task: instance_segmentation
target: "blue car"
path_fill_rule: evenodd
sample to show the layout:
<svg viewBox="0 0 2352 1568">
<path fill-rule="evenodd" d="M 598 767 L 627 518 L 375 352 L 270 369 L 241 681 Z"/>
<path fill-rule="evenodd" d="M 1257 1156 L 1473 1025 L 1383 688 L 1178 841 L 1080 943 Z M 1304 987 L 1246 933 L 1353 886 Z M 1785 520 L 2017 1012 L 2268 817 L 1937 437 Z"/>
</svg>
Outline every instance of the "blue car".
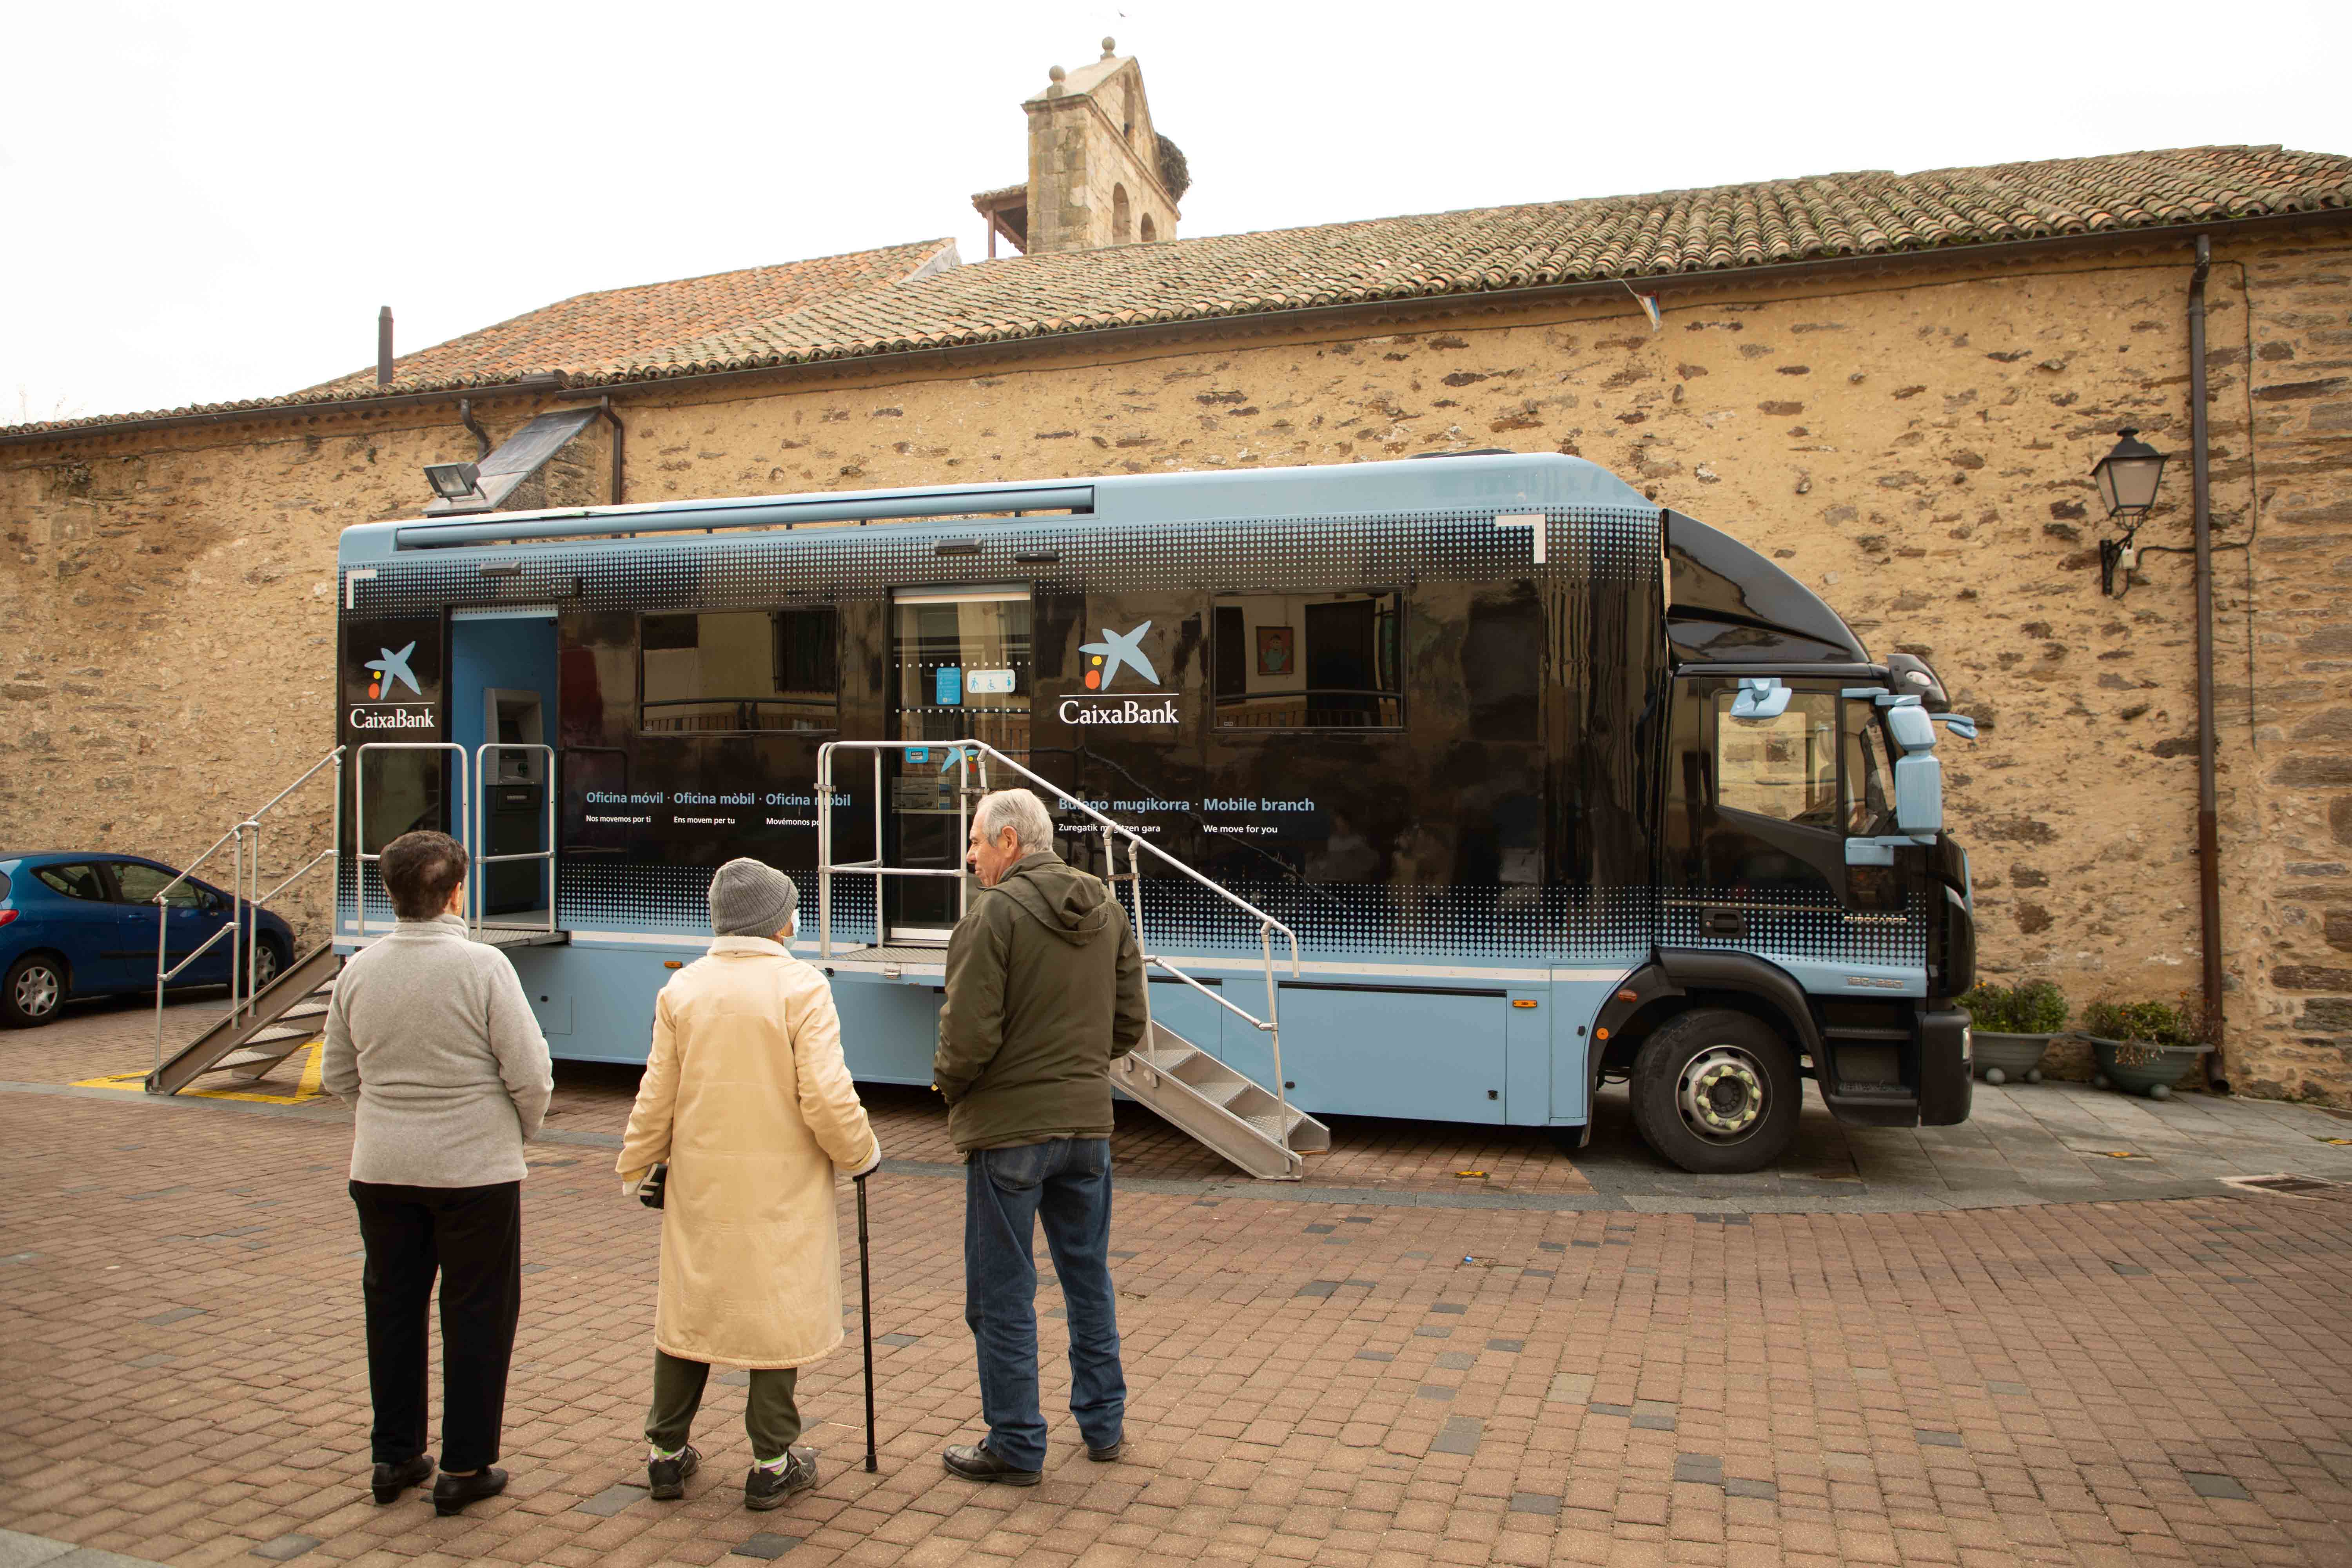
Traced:
<svg viewBox="0 0 2352 1568">
<path fill-rule="evenodd" d="M 144 858 L 115 853 L 0 853 L 0 1026 L 22 1028 L 52 1023 L 67 1000 L 153 990 L 157 977 L 158 911 L 152 899 L 179 875 L 171 867 Z M 228 922 L 235 900 L 215 887 L 191 879 L 172 889 L 165 921 L 165 968 L 178 964 Z M 291 927 L 266 909 L 258 913 L 254 969 L 258 984 L 267 985 L 289 962 L 294 950 Z M 225 984 L 230 981 L 232 938 L 225 937 L 173 982 L 173 986 Z"/>
</svg>

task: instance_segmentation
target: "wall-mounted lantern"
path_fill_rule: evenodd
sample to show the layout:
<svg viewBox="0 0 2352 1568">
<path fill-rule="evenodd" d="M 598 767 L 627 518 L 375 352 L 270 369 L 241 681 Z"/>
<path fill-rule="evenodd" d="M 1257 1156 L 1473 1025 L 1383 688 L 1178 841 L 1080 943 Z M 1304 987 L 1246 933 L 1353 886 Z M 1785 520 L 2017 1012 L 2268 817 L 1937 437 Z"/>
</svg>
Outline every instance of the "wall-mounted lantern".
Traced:
<svg viewBox="0 0 2352 1568">
<path fill-rule="evenodd" d="M 2138 526 L 2155 502 L 2167 457 L 2139 440 L 2137 429 L 2123 428 L 2116 447 L 2094 467 L 2093 477 L 2109 519 L 2125 518 L 2125 531 L 2122 540 L 2104 539 L 2099 543 L 2103 595 L 2116 596 L 2118 572 L 2127 576 L 2137 564 L 2136 533 Z"/>
</svg>

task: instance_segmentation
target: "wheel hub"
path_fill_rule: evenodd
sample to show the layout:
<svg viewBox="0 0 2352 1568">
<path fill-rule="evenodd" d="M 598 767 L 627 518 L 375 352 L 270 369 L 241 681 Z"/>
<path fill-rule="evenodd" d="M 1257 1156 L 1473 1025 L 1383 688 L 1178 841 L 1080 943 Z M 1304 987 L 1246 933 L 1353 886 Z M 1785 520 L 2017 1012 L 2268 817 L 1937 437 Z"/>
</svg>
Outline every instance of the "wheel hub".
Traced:
<svg viewBox="0 0 2352 1568">
<path fill-rule="evenodd" d="M 1761 1122 L 1769 1104 L 1764 1071 L 1754 1058 L 1736 1046 L 1717 1046 L 1699 1052 L 1685 1068 L 1679 1083 L 1678 1106 L 1685 1124 L 1696 1135 L 1717 1143 L 1736 1142 L 1751 1134 Z"/>
<path fill-rule="evenodd" d="M 18 975 L 14 990 L 14 1002 L 20 1013 L 29 1017 L 43 1016 L 55 1008 L 58 1002 L 61 987 L 58 973 L 47 968 L 36 966 L 27 969 Z"/>
</svg>

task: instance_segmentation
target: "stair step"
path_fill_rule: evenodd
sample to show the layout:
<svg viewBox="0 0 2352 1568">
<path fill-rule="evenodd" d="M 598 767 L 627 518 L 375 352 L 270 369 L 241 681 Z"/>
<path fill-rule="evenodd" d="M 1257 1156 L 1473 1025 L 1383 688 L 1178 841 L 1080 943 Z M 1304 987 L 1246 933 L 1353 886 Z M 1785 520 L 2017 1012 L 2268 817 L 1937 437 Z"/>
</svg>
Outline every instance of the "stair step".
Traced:
<svg viewBox="0 0 2352 1568">
<path fill-rule="evenodd" d="M 282 1062 L 293 1053 L 258 1049 L 241 1049 L 229 1055 L 205 1070 L 209 1072 L 217 1072 L 262 1064 L 274 1064 Z"/>
<path fill-rule="evenodd" d="M 1244 1074 L 1203 1052 L 1161 1025 L 1154 1024 L 1147 1042 L 1115 1068 L 1115 1079 L 1123 1091 L 1244 1171 L 1265 1179 L 1295 1179 L 1301 1171 L 1301 1151 L 1328 1149 L 1328 1130 L 1295 1108 L 1286 1114 L 1277 1098 Z"/>
</svg>

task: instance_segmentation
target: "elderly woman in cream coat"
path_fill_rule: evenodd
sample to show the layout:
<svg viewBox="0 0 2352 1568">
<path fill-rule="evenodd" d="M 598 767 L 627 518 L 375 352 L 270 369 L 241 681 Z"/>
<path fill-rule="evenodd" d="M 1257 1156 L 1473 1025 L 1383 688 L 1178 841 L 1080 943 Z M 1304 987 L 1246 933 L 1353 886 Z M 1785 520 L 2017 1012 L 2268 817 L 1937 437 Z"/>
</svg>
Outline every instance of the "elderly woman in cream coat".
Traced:
<svg viewBox="0 0 2352 1568">
<path fill-rule="evenodd" d="M 753 859 L 734 859 L 719 868 L 709 894 L 716 939 L 708 955 L 673 976 L 657 999 L 651 1050 L 616 1167 L 632 1194 L 658 1163 L 667 1162 L 653 1399 L 646 1427 L 651 1496 L 675 1500 L 700 1458 L 688 1441 L 711 1363 L 750 1368 L 746 1422 L 755 1461 L 746 1479 L 745 1506 L 764 1510 L 816 1484 L 814 1449 L 793 1447 L 802 1428 L 793 1395 L 797 1369 L 828 1354 L 844 1340 L 835 1174 L 861 1175 L 879 1163 L 879 1147 L 845 1066 L 836 1011 L 824 974 L 789 954 L 798 895 L 790 878 Z"/>
</svg>

